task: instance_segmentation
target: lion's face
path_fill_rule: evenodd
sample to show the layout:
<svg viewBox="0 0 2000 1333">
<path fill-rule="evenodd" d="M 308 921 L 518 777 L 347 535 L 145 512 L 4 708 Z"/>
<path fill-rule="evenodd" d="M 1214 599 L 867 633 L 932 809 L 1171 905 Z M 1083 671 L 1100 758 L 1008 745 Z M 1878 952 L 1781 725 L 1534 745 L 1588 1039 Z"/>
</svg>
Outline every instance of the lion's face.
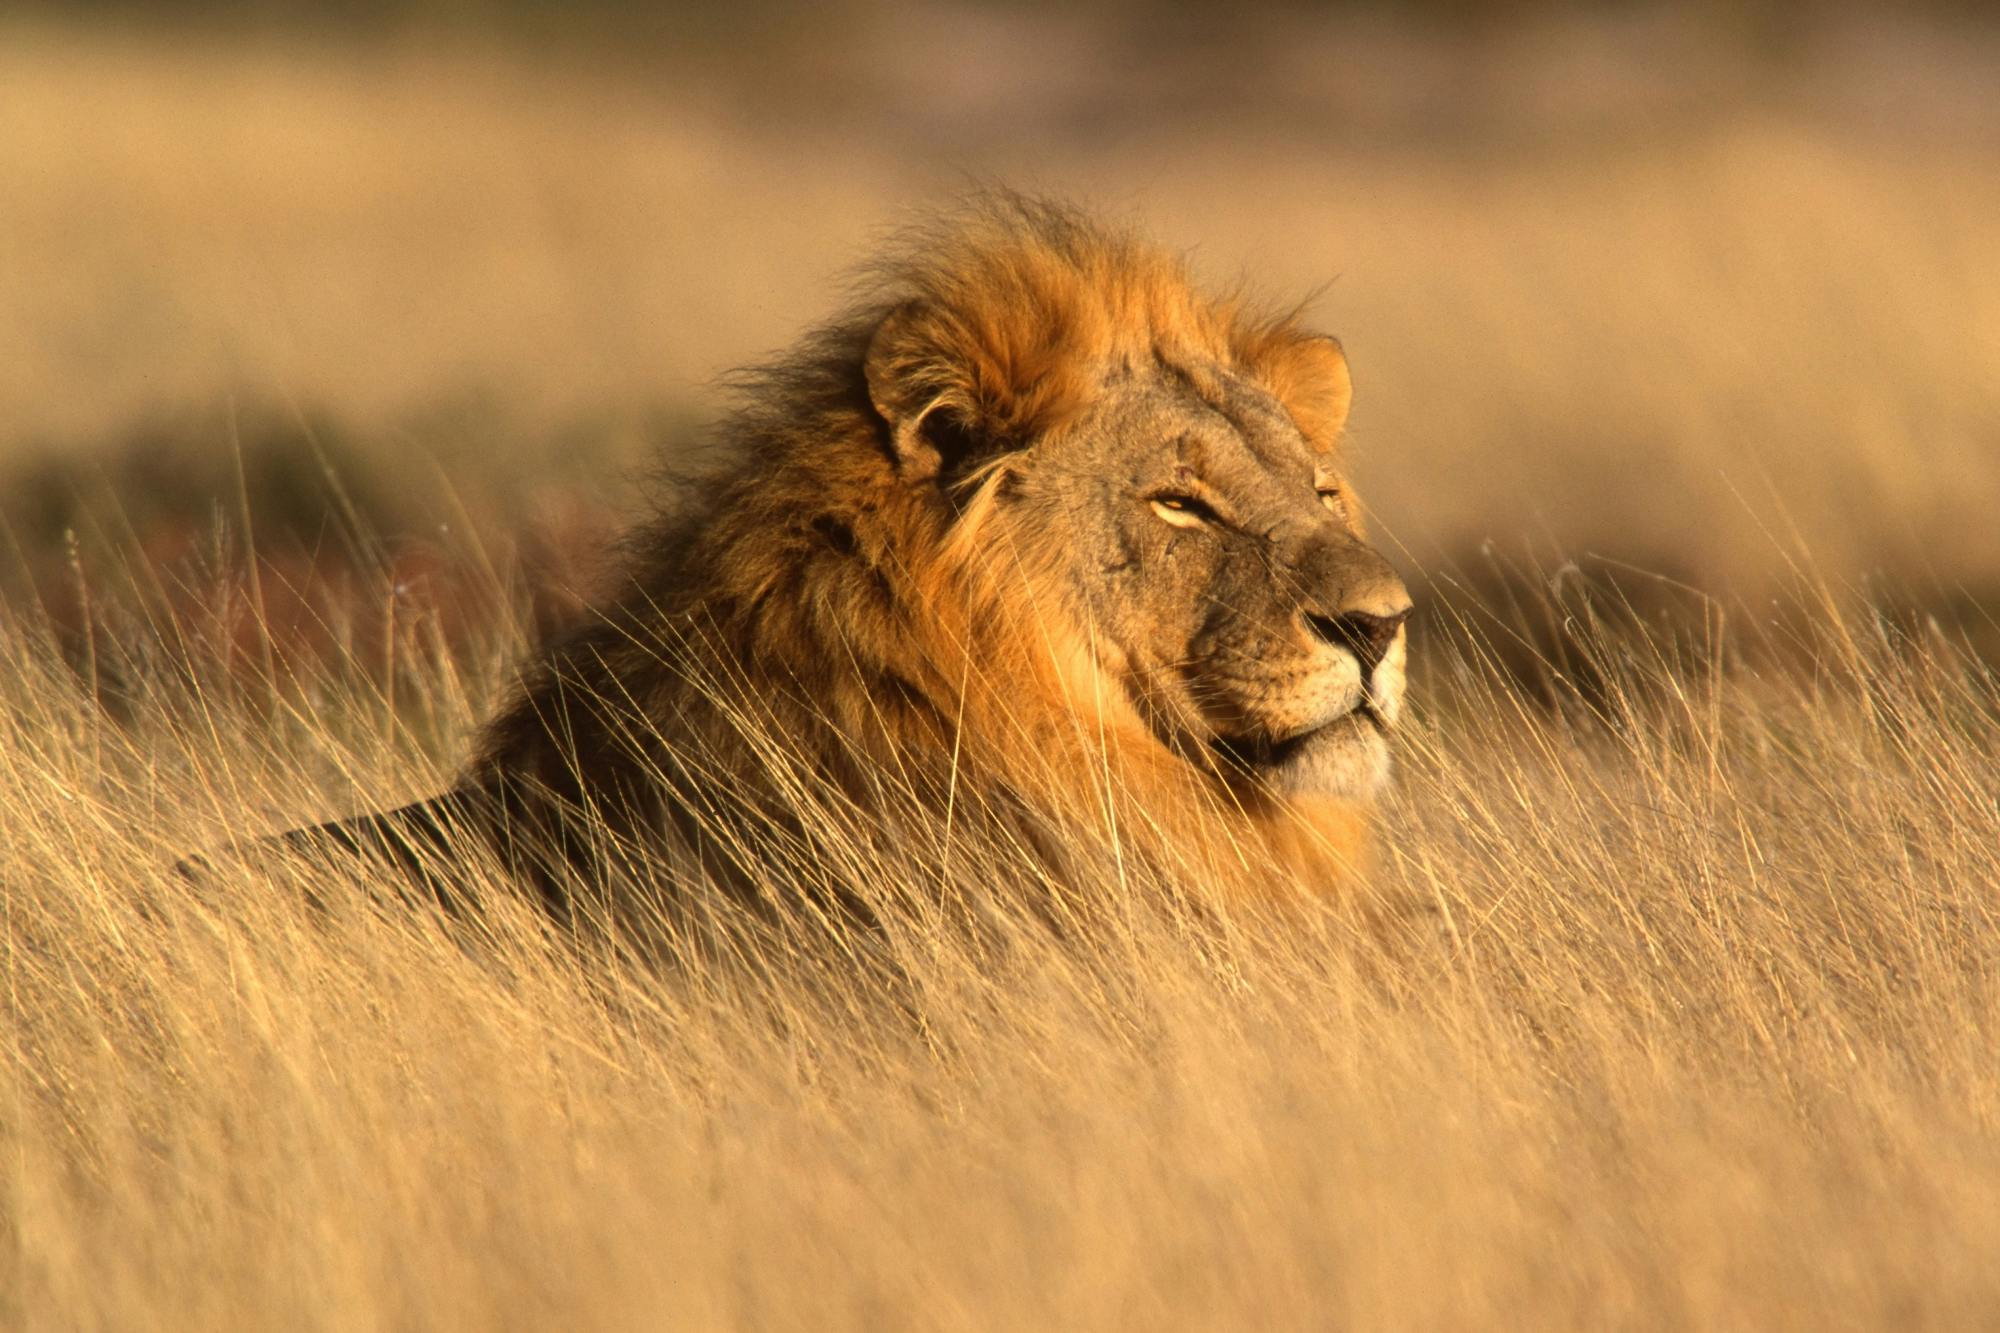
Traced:
<svg viewBox="0 0 2000 1333">
<path fill-rule="evenodd" d="M 1012 568 L 1041 588 L 1059 584 L 1076 645 L 1124 697 L 1163 745 L 1209 771 L 1289 796 L 1370 797 L 1387 777 L 1387 734 L 1401 712 L 1409 596 L 1396 574 L 1365 541 L 1336 456 L 1352 390 L 1340 345 L 1283 319 L 1261 320 L 1198 296 L 1172 258 L 1029 209 L 1029 242 L 1010 231 L 959 252 L 915 298 L 887 313 L 869 337 L 863 376 L 902 484 L 974 515 L 962 528 L 990 547 L 1002 583 Z"/>
<path fill-rule="evenodd" d="M 1017 458 L 1008 503 L 1020 509 L 1021 529 L 1054 543 L 1101 664 L 1118 678 L 1159 739 L 1195 761 L 1219 760 L 1224 772 L 1249 774 L 1288 795 L 1364 797 L 1377 791 L 1388 774 L 1386 734 L 1398 719 L 1404 688 L 1408 593 L 1388 563 L 1363 541 L 1352 502 L 1331 452 L 1314 450 L 1278 396 L 1250 376 L 1211 365 L 1174 367 L 1163 363 L 1107 381 L 1086 411 Z"/>
</svg>

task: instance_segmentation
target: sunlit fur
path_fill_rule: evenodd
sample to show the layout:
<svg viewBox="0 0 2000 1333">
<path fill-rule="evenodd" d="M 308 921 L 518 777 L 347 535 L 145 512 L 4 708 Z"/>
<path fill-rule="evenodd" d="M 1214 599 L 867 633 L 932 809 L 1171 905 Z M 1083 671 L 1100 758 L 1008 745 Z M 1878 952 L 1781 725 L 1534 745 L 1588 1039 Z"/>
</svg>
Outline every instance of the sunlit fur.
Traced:
<svg viewBox="0 0 2000 1333">
<path fill-rule="evenodd" d="M 1286 795 L 1174 748 L 1141 713 L 1065 563 L 1070 537 L 1008 501 L 1009 488 L 1089 410 L 1109 367 L 1168 365 L 1197 391 L 1227 373 L 1274 394 L 1311 448 L 1331 457 L 1350 393 L 1338 346 L 1280 316 L 1198 293 L 1177 258 L 1055 206 L 1008 195 L 908 234 L 866 275 L 866 297 L 779 362 L 739 377 L 740 407 L 723 428 L 724 463 L 707 477 L 682 484 L 664 516 L 637 534 L 622 582 L 591 621 L 529 668 L 513 703 L 486 728 L 461 790 L 511 854 L 603 865 L 607 837 L 633 869 L 678 883 L 717 877 L 764 887 L 752 839 L 729 832 L 745 819 L 795 826 L 800 802 L 836 800 L 879 812 L 885 826 L 947 817 L 1061 828 L 1071 842 L 1095 828 L 1118 854 L 1166 856 L 1198 875 L 1278 857 L 1315 889 L 1346 882 L 1364 849 L 1365 800 Z M 1401 637 L 1376 687 L 1401 695 Z M 960 434 L 936 444 L 937 412 L 959 420 Z"/>
</svg>

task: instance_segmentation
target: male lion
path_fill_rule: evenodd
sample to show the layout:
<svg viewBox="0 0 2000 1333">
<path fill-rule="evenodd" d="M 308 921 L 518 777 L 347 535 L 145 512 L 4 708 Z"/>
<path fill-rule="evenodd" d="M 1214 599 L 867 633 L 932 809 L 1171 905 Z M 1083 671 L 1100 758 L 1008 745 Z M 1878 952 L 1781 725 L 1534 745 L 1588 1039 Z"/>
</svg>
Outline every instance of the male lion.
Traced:
<svg viewBox="0 0 2000 1333">
<path fill-rule="evenodd" d="M 532 661 L 511 703 L 487 724 L 458 787 L 418 805 L 289 835 L 415 862 L 448 852 L 448 835 L 481 839 L 567 913 L 578 885 L 613 878 L 682 890 L 719 881 L 765 896 L 787 891 L 775 860 L 832 855 L 801 810 L 834 811 L 876 835 L 951 838 L 952 820 L 1006 824 L 1058 860 L 1070 836 L 1110 829 L 1136 856 L 1145 844 L 1250 843 L 1310 887 L 1338 883 L 1360 851 L 1367 806 L 1387 777 L 1386 737 L 1402 705 L 1408 593 L 1366 540 L 1338 453 L 1351 380 L 1335 340 L 1194 289 L 1178 259 L 1058 205 L 1006 194 L 911 234 L 870 272 L 874 292 L 776 363 L 741 378 L 741 406 L 721 429 L 729 463 L 638 536 L 620 584 L 589 621 Z"/>
</svg>

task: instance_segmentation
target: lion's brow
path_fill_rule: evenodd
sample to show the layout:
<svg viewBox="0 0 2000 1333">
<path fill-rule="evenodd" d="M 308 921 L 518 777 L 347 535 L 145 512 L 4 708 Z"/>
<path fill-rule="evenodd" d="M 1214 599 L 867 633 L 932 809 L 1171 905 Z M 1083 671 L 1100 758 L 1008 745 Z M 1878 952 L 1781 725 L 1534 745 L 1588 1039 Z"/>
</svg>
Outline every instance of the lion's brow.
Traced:
<svg viewBox="0 0 2000 1333">
<path fill-rule="evenodd" d="M 1313 469 L 1311 449 L 1283 404 L 1269 395 L 1250 386 L 1241 386 L 1226 407 L 1219 409 L 1238 437 L 1267 474 L 1276 473 L 1295 463 L 1300 464 L 1300 471 L 1310 479 Z"/>
<path fill-rule="evenodd" d="M 1240 509 L 1257 509 L 1280 501 L 1287 486 L 1281 474 L 1290 470 L 1284 450 L 1259 448 L 1257 440 L 1237 422 L 1224 415 L 1229 428 L 1221 432 L 1190 432 L 1183 436 L 1177 451 L 1178 461 Z M 1299 472 L 1308 491 L 1314 480 L 1309 462 Z"/>
</svg>

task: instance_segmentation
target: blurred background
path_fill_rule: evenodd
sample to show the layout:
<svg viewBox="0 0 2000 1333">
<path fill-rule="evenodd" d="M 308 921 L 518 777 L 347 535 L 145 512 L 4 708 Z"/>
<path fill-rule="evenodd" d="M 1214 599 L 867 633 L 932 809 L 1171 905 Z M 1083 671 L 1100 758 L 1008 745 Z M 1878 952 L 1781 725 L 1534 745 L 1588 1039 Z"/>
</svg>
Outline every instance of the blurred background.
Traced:
<svg viewBox="0 0 2000 1333">
<path fill-rule="evenodd" d="M 558 620 L 636 495 L 648 458 L 697 438 L 723 371 L 779 348 L 838 301 L 845 272 L 888 228 L 983 181 L 1069 195 L 1191 251 L 1203 275 L 1312 305 L 1356 368 L 1356 470 L 1383 541 L 1420 584 L 1435 587 L 1496 558 L 1640 569 L 1753 606 L 1806 571 L 1979 631 L 2000 597 L 2000 30 L 1980 6 L 1266 3 L 1235 6 L 1040 3 L 655 5 L 474 0 L 175 4 L 14 2 L 0 23 L 0 576 L 10 602 L 86 623 L 97 583 L 121 577 L 162 605 L 260 559 L 262 615 L 306 635 L 373 569 L 448 623 L 477 580 L 503 569 Z"/>
</svg>

